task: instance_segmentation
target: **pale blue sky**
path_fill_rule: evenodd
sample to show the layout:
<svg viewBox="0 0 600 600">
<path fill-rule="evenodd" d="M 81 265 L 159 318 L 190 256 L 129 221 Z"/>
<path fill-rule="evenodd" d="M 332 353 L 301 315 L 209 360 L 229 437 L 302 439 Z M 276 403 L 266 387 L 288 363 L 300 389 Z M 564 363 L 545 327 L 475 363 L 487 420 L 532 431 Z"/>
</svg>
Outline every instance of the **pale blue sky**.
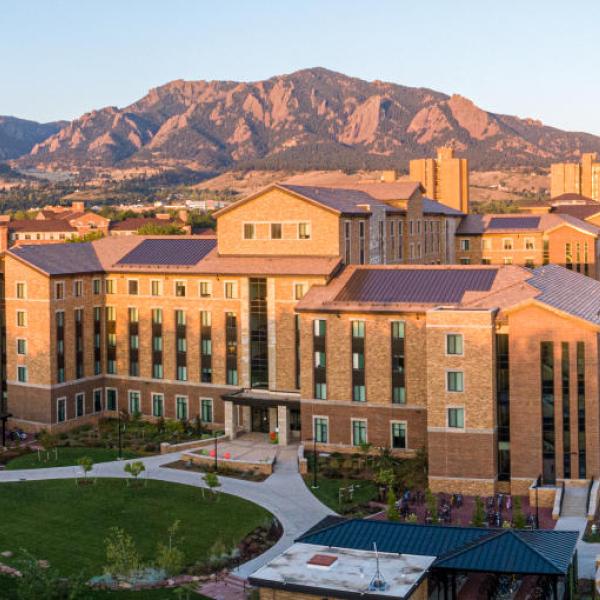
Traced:
<svg viewBox="0 0 600 600">
<path fill-rule="evenodd" d="M 407 85 L 429 87 L 443 92 L 464 94 L 485 109 L 539 119 L 558 127 L 600 134 L 600 2 L 596 0 L 447 0 L 305 0 L 240 1 L 162 0 L 2 0 L 0 7 L 0 114 L 40 120 L 70 119 L 92 109 L 110 105 L 124 106 L 143 96 L 148 89 L 174 79 L 257 80 L 311 66 L 321 66 L 369 80 L 379 79 Z"/>
</svg>

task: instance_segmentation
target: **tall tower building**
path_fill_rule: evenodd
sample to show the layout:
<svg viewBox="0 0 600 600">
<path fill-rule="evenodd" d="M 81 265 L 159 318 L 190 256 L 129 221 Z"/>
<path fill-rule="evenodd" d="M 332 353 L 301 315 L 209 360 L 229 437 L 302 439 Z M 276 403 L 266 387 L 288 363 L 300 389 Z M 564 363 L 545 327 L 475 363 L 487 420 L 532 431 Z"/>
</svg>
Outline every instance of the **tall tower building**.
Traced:
<svg viewBox="0 0 600 600">
<path fill-rule="evenodd" d="M 580 195 L 600 201 L 600 191 L 599 187 L 600 169 L 600 164 L 597 160 L 597 153 L 582 153 L 580 163 L 555 163 L 551 165 L 551 197 L 557 197 L 563 194 L 571 193 Z"/>
<path fill-rule="evenodd" d="M 467 159 L 455 157 L 453 149 L 448 147 L 442 147 L 437 149 L 437 157 L 411 160 L 409 164 L 410 180 L 418 181 L 423 185 L 427 196 L 445 205 L 465 213 L 469 213 L 469 175 Z"/>
</svg>

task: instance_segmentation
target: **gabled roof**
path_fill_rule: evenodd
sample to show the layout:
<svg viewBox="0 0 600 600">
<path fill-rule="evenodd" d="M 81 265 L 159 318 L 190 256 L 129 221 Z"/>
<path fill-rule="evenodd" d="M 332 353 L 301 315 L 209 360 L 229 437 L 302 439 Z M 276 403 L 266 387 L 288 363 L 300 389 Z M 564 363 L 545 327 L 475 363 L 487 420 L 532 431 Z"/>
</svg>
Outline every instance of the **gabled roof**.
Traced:
<svg viewBox="0 0 600 600">
<path fill-rule="evenodd" d="M 432 200 L 428 198 L 424 197 L 422 200 L 422 207 L 423 213 L 428 214 L 439 214 L 448 216 L 452 216 L 459 217 L 465 214 L 440 202 Z"/>
<path fill-rule="evenodd" d="M 286 184 L 279 184 L 279 187 L 288 190 L 325 206 L 343 214 L 367 214 L 370 210 L 364 206 L 377 206 L 383 209 L 387 208 L 386 204 L 380 201 L 364 191 L 354 189 L 305 186 Z"/>
<path fill-rule="evenodd" d="M 103 267 L 92 243 L 65 243 L 63 244 L 52 244 L 28 245 L 11 248 L 7 252 L 37 269 L 51 275 L 63 275 L 75 273 L 93 273 L 102 271 Z"/>
<path fill-rule="evenodd" d="M 510 574 L 530 574 L 563 575 L 567 573 L 571 562 L 578 536 L 576 532 L 545 530 L 530 531 L 514 530 L 500 530 L 487 537 L 483 537 L 476 541 L 439 558 L 433 563 L 435 568 L 464 571 L 492 572 Z"/>
<path fill-rule="evenodd" d="M 566 204 L 557 206 L 552 209 L 552 213 L 564 215 L 566 214 L 581 220 L 583 220 L 600 213 L 600 204 L 595 203 L 593 204 Z"/>
<path fill-rule="evenodd" d="M 533 270 L 532 277 L 526 282 L 542 292 L 535 299 L 540 302 L 572 315 L 583 319 L 596 325 L 600 325 L 600 282 L 582 274 L 569 270 L 557 265 L 547 265 Z"/>
<path fill-rule="evenodd" d="M 25 232 L 71 232 L 77 230 L 68 221 L 61 219 L 50 219 L 46 220 L 30 219 L 23 219 L 8 222 L 8 228 L 10 231 L 27 233 Z"/>
<path fill-rule="evenodd" d="M 530 531 L 414 524 L 381 521 L 353 519 L 305 534 L 299 538 L 298 542 L 328 547 L 345 548 L 368 551 L 376 542 L 379 552 L 433 556 L 439 557 L 433 564 L 434 568 L 468 571 L 480 571 L 502 573 L 545 574 L 563 575 L 567 573 L 578 541 L 578 532 L 547 530 Z"/>
<path fill-rule="evenodd" d="M 170 239 L 143 239 L 138 245 L 119 260 L 114 266 L 193 266 L 203 259 L 206 255 L 216 247 L 216 239 L 207 237 L 201 238 L 180 238 L 176 236 Z"/>
</svg>

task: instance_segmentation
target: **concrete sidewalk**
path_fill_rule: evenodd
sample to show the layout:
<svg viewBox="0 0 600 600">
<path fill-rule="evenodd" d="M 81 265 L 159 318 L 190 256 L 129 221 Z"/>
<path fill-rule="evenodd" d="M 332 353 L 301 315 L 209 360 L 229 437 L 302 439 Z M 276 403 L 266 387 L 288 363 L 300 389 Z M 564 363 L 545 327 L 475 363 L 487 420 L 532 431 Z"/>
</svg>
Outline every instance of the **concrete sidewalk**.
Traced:
<svg viewBox="0 0 600 600">
<path fill-rule="evenodd" d="M 284 533 L 276 545 L 260 556 L 240 566 L 236 573 L 240 577 L 245 578 L 291 545 L 294 539 L 328 515 L 335 514 L 330 509 L 317 500 L 304 483 L 297 470 L 297 450 L 295 446 L 281 448 L 278 453 L 274 474 L 262 482 L 253 482 L 220 476 L 221 486 L 220 491 L 246 499 L 263 507 L 274 515 L 281 523 Z M 142 476 L 149 479 L 207 488 L 200 473 L 162 467 L 181 458 L 180 452 L 144 458 L 95 464 L 88 477 L 125 478 L 131 477 L 124 472 L 124 466 L 127 462 L 142 461 L 147 469 Z M 77 467 L 56 467 L 30 470 L 0 471 L 0 483 L 10 482 L 73 478 L 82 476 L 81 469 Z"/>
</svg>

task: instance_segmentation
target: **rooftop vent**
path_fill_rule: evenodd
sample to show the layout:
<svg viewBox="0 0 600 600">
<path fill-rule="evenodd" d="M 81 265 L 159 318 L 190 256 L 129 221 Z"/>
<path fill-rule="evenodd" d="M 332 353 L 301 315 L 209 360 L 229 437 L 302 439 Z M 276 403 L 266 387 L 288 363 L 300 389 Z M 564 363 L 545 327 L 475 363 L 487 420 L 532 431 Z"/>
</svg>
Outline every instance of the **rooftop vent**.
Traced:
<svg viewBox="0 0 600 600">
<path fill-rule="evenodd" d="M 337 556 L 330 555 L 324 554 L 315 554 L 307 561 L 307 565 L 312 568 L 327 569 L 331 568 L 337 560 Z"/>
</svg>

